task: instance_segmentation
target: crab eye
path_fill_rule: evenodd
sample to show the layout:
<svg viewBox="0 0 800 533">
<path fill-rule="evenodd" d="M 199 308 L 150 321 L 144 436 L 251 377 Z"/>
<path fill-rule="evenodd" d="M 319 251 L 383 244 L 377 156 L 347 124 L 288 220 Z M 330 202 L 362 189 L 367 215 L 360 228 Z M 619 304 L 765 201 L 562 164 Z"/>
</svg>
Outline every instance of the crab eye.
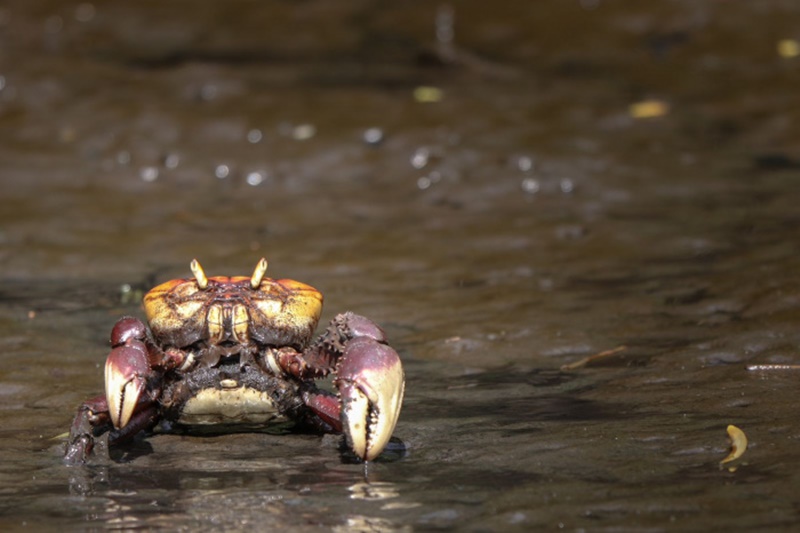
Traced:
<svg viewBox="0 0 800 533">
<path fill-rule="evenodd" d="M 258 289 L 265 274 L 267 269 L 268 264 L 265 258 L 261 258 L 256 267 L 251 277 L 250 284 L 252 289 Z"/>
<path fill-rule="evenodd" d="M 208 286 L 208 280 L 206 276 L 202 267 L 196 259 L 193 259 L 190 264 L 190 268 L 196 279 L 198 287 L 202 290 L 206 289 Z"/>
</svg>

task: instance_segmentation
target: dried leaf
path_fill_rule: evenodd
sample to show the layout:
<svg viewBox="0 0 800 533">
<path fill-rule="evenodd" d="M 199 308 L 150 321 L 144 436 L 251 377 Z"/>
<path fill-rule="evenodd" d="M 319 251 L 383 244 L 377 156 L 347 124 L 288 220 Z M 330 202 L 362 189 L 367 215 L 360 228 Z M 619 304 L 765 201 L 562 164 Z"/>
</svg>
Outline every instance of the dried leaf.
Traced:
<svg viewBox="0 0 800 533">
<path fill-rule="evenodd" d="M 728 435 L 731 441 L 731 451 L 727 457 L 720 461 L 720 465 L 722 466 L 736 460 L 742 456 L 746 450 L 748 442 L 745 433 L 737 427 L 733 425 L 729 425 L 727 428 Z"/>
<path fill-rule="evenodd" d="M 784 58 L 791 58 L 796 57 L 800 55 L 800 42 L 794 39 L 783 39 L 777 42 L 777 49 L 778 55 Z"/>
<path fill-rule="evenodd" d="M 441 101 L 444 95 L 443 90 L 437 87 L 429 86 L 419 86 L 414 89 L 413 94 L 414 100 L 419 103 L 433 103 Z"/>
<path fill-rule="evenodd" d="M 640 119 L 644 119 L 658 117 L 665 115 L 669 112 L 669 104 L 664 101 L 653 99 L 651 100 L 646 100 L 634 103 L 629 106 L 629 113 L 633 118 Z"/>
</svg>

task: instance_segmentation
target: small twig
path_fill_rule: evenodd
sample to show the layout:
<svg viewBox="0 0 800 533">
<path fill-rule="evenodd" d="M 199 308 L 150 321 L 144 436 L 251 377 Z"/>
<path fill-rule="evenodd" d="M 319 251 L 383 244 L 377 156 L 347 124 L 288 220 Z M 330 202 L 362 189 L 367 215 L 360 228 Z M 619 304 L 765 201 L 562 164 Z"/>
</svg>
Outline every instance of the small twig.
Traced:
<svg viewBox="0 0 800 533">
<path fill-rule="evenodd" d="M 603 358 L 619 353 L 627 349 L 627 346 L 623 345 L 604 351 L 584 358 L 575 362 L 561 366 L 560 371 L 569 371 L 581 368 L 594 361 Z"/>
<path fill-rule="evenodd" d="M 747 365 L 746 368 L 749 371 L 761 371 L 784 370 L 800 370 L 800 364 L 756 364 L 752 365 Z"/>
</svg>

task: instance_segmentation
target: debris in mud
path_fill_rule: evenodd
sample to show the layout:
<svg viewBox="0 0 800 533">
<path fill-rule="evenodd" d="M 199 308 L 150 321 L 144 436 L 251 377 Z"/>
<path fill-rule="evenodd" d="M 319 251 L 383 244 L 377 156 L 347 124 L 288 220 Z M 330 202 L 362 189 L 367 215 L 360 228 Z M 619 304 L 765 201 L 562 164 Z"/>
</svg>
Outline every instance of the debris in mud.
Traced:
<svg viewBox="0 0 800 533">
<path fill-rule="evenodd" d="M 441 101 L 444 95 L 441 88 L 430 86 L 419 86 L 414 89 L 413 94 L 414 100 L 419 103 L 433 103 Z"/>
<path fill-rule="evenodd" d="M 563 365 L 560 368 L 561 371 L 571 371 L 586 366 L 591 362 L 617 354 L 627 349 L 627 346 L 622 345 L 615 348 L 591 355 L 575 362 Z"/>
<path fill-rule="evenodd" d="M 791 58 L 796 57 L 800 55 L 800 42 L 794 39 L 783 39 L 777 42 L 777 51 L 779 56 L 785 58 Z"/>
<path fill-rule="evenodd" d="M 665 115 L 669 112 L 669 104 L 665 101 L 654 99 L 650 99 L 634 103 L 629 106 L 629 114 L 636 119 L 642 119 L 658 117 Z"/>
<path fill-rule="evenodd" d="M 720 468 L 740 458 L 746 450 L 748 442 L 745 433 L 739 428 L 733 425 L 728 425 L 727 429 L 728 435 L 731 441 L 731 450 L 728 456 L 720 461 Z M 732 465 L 727 467 L 730 472 L 735 472 L 739 465 Z"/>
<path fill-rule="evenodd" d="M 800 364 L 755 364 L 751 365 L 747 365 L 746 369 L 749 371 L 762 371 L 785 370 L 800 370 Z"/>
</svg>

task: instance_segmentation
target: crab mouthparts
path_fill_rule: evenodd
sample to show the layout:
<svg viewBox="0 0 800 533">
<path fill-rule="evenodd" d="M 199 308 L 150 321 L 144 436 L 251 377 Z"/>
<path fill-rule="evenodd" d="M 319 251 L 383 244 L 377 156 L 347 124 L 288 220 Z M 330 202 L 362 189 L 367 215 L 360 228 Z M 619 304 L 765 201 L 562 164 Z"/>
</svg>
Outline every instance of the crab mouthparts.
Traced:
<svg viewBox="0 0 800 533">
<path fill-rule="evenodd" d="M 210 306 L 207 315 L 207 323 L 209 342 L 216 345 L 229 341 L 240 344 L 248 344 L 250 340 L 249 335 L 249 315 L 246 306 L 240 302 L 231 306 L 230 305 L 216 304 Z"/>
</svg>

